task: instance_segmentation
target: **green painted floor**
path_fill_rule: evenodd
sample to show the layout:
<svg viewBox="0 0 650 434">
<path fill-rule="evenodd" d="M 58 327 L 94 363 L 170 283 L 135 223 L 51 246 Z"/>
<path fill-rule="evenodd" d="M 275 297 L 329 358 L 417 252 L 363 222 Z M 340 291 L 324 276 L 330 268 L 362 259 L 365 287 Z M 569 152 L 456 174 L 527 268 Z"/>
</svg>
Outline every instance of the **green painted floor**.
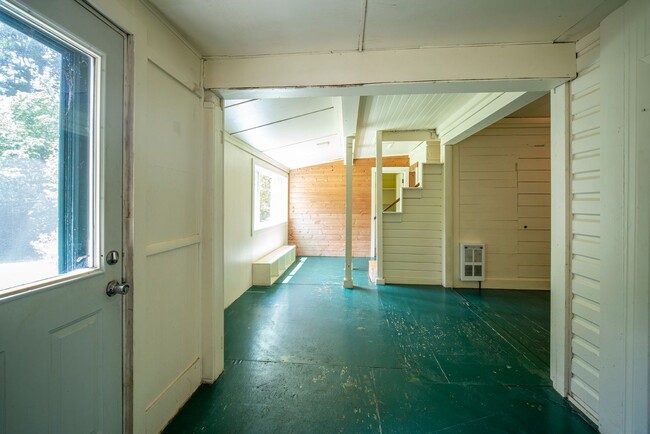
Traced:
<svg viewBox="0 0 650 434">
<path fill-rule="evenodd" d="M 374 286 L 367 281 L 367 259 L 354 259 L 354 290 L 342 289 L 344 258 L 303 257 L 271 288 L 253 287 L 225 311 L 225 371 L 215 384 L 201 387 L 168 426 L 164 433 L 342 433 L 590 433 L 595 431 L 549 384 L 549 293 L 544 291 L 458 290 L 420 286 Z"/>
</svg>

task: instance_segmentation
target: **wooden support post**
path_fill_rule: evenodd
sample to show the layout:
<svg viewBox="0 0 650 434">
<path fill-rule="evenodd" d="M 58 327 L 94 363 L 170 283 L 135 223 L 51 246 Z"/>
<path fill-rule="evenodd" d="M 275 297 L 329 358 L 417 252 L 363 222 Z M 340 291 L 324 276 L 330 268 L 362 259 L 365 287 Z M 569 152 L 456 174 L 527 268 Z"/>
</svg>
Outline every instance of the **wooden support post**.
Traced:
<svg viewBox="0 0 650 434">
<path fill-rule="evenodd" d="M 354 286 L 352 276 L 352 186 L 353 146 L 353 138 L 349 136 L 346 140 L 346 157 L 345 161 L 346 165 L 346 234 L 345 261 L 345 278 L 343 284 L 344 288 L 353 288 Z"/>
<path fill-rule="evenodd" d="M 383 273 L 383 179 L 382 175 L 383 169 L 382 144 L 383 140 L 383 131 L 377 131 L 376 146 L 376 187 L 375 202 L 376 208 L 375 212 L 376 218 L 375 222 L 376 226 L 376 236 L 375 234 L 376 244 L 377 275 L 376 284 L 379 285 L 384 285 L 385 281 Z"/>
<path fill-rule="evenodd" d="M 444 205 L 443 214 L 443 286 L 451 289 L 454 285 L 454 273 L 457 253 L 454 243 L 454 235 L 453 212 L 454 208 L 453 171 L 453 150 L 452 146 L 442 146 L 441 151 L 444 174 L 444 197 L 443 201 Z"/>
<path fill-rule="evenodd" d="M 570 186 L 571 181 L 570 166 L 570 84 L 564 84 L 551 91 L 551 193 L 553 200 L 551 211 L 551 327 L 550 338 L 551 342 L 550 375 L 555 390 L 564 397 L 569 393 L 571 362 L 571 289 L 571 279 L 570 229 L 571 225 Z"/>
</svg>

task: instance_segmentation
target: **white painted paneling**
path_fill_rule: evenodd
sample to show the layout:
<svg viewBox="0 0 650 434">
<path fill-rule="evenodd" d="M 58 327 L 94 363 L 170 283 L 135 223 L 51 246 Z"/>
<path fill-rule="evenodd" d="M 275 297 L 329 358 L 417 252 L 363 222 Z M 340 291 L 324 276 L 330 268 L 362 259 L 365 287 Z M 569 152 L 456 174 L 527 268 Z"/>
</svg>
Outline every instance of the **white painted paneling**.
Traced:
<svg viewBox="0 0 650 434">
<path fill-rule="evenodd" d="M 251 264 L 254 259 L 251 254 L 252 200 L 252 156 L 226 141 L 224 155 L 224 251 L 226 252 L 224 260 L 224 307 L 228 306 L 252 285 L 252 275 Z"/>
<path fill-rule="evenodd" d="M 647 433 L 650 426 L 649 384 L 649 323 L 650 267 L 649 256 L 650 236 L 650 185 L 649 178 L 650 156 L 648 142 L 650 135 L 650 70 L 646 44 L 650 30 L 650 3 L 646 0 L 631 0 L 601 23 L 600 38 L 601 144 L 601 200 L 603 205 L 601 216 L 601 292 L 602 312 L 601 321 L 599 427 L 602 433 Z"/>
<path fill-rule="evenodd" d="M 161 429 L 160 424 L 174 415 L 182 402 L 176 401 L 182 397 L 188 398 L 198 386 L 201 380 L 200 362 L 201 348 L 200 342 L 201 326 L 200 306 L 201 302 L 200 287 L 200 247 L 197 243 L 189 246 L 149 256 L 146 264 L 151 273 L 148 277 L 145 291 L 153 298 L 143 307 L 141 315 L 148 319 L 144 326 L 144 341 L 139 341 L 139 350 L 146 354 L 147 368 L 139 372 L 139 380 L 146 392 L 146 424 L 150 431 Z M 190 377 L 184 379 L 184 374 L 191 371 Z"/>
<path fill-rule="evenodd" d="M 133 398 L 132 408 L 125 402 L 125 430 L 137 433 L 160 432 L 201 383 L 201 296 L 203 271 L 200 256 L 203 169 L 214 170 L 213 164 L 202 165 L 201 155 L 204 144 L 202 134 L 202 61 L 196 50 L 147 3 L 134 0 L 92 0 L 92 4 L 132 37 L 131 71 L 127 71 L 127 94 L 132 93 L 132 117 L 127 117 L 127 127 L 134 129 L 128 145 L 133 153 L 132 213 L 126 217 L 126 225 L 132 229 L 133 299 L 128 309 L 133 308 L 133 366 L 125 365 L 125 372 L 131 373 Z M 122 92 L 122 89 L 107 89 L 108 92 Z"/>
<path fill-rule="evenodd" d="M 201 117 L 202 106 L 199 99 L 157 66 L 150 62 L 148 71 L 147 82 L 154 88 L 162 91 L 149 93 L 147 120 L 151 128 L 146 156 L 147 166 L 147 184 L 149 188 L 147 196 L 147 245 L 197 235 L 199 231 L 200 189 L 200 177 L 201 133 L 195 129 L 201 124 L 196 121 Z M 174 101 L 174 107 L 169 106 L 166 101 Z M 160 119 L 168 120 L 161 123 Z"/>
<path fill-rule="evenodd" d="M 601 143 L 600 134 L 601 114 L 600 71 L 598 58 L 599 46 L 598 32 L 595 32 L 578 43 L 578 63 L 581 68 L 578 78 L 571 82 L 570 127 L 570 202 L 568 211 L 571 216 L 570 282 L 571 340 L 571 359 L 569 393 L 594 419 L 598 418 L 599 411 L 600 329 L 601 319 L 600 306 L 601 208 L 600 196 L 601 188 Z"/>
<path fill-rule="evenodd" d="M 453 174 L 456 184 L 454 249 L 461 243 L 486 243 L 486 278 L 483 287 L 520 289 L 525 288 L 547 289 L 549 284 L 550 270 L 550 141 L 548 119 L 504 119 L 453 146 L 458 169 Z M 459 270 L 454 271 L 454 286 L 464 287 L 477 285 L 459 280 Z"/>
<path fill-rule="evenodd" d="M 252 217 L 253 161 L 260 161 L 259 159 L 235 144 L 238 140 L 226 135 L 224 162 L 224 249 L 225 253 L 224 264 L 224 304 L 226 308 L 252 286 L 252 262 L 281 246 L 287 244 L 288 234 L 288 224 L 286 223 L 252 232 Z"/>
<path fill-rule="evenodd" d="M 442 262 L 443 198 L 444 166 L 440 164 L 424 164 L 423 165 L 423 180 L 422 187 L 417 189 L 405 189 L 401 216 L 384 214 L 383 233 L 383 257 L 384 277 L 387 284 L 429 284 L 438 285 L 442 284 Z M 421 194 L 408 194 L 411 192 L 421 192 Z"/>
<path fill-rule="evenodd" d="M 139 273 L 146 273 L 145 279 L 138 285 L 136 306 L 141 307 L 134 319 L 136 350 L 135 373 L 138 383 L 138 403 L 144 412 L 144 423 L 148 431 L 160 430 L 200 384 L 201 372 L 199 360 L 201 356 L 201 314 L 201 277 L 200 244 L 202 153 L 202 99 L 156 64 L 150 61 L 147 70 L 147 84 L 152 88 L 147 94 L 147 124 L 148 132 L 143 164 L 146 168 L 146 204 L 143 208 L 147 222 L 144 226 L 145 261 Z"/>
</svg>

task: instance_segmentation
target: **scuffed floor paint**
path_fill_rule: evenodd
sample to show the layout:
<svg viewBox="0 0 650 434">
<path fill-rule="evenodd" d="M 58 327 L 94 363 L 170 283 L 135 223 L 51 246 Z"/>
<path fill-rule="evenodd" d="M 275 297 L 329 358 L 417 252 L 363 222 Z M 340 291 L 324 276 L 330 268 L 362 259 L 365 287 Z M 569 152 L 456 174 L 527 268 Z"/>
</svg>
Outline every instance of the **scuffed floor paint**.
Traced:
<svg viewBox="0 0 650 434">
<path fill-rule="evenodd" d="M 292 279 L 267 289 L 252 288 L 226 310 L 225 328 L 226 370 L 215 384 L 201 387 L 168 426 L 164 433 L 347 433 L 592 433 L 594 429 L 551 388 L 548 376 L 549 350 L 549 293 L 538 291 L 458 291 L 437 287 L 413 286 L 373 286 L 367 280 L 367 260 L 354 259 L 354 290 L 342 289 L 344 258 L 309 257 L 295 273 L 293 267 L 284 274 Z"/>
</svg>

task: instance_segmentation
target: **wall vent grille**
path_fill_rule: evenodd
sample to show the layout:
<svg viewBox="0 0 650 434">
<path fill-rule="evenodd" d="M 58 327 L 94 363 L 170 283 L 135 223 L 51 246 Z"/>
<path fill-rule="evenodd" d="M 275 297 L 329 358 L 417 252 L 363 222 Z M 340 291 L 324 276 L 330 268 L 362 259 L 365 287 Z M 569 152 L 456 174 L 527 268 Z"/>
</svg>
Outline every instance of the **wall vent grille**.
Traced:
<svg viewBox="0 0 650 434">
<path fill-rule="evenodd" d="M 460 244 L 460 277 L 461 281 L 483 281 L 485 274 L 485 244 Z"/>
</svg>

